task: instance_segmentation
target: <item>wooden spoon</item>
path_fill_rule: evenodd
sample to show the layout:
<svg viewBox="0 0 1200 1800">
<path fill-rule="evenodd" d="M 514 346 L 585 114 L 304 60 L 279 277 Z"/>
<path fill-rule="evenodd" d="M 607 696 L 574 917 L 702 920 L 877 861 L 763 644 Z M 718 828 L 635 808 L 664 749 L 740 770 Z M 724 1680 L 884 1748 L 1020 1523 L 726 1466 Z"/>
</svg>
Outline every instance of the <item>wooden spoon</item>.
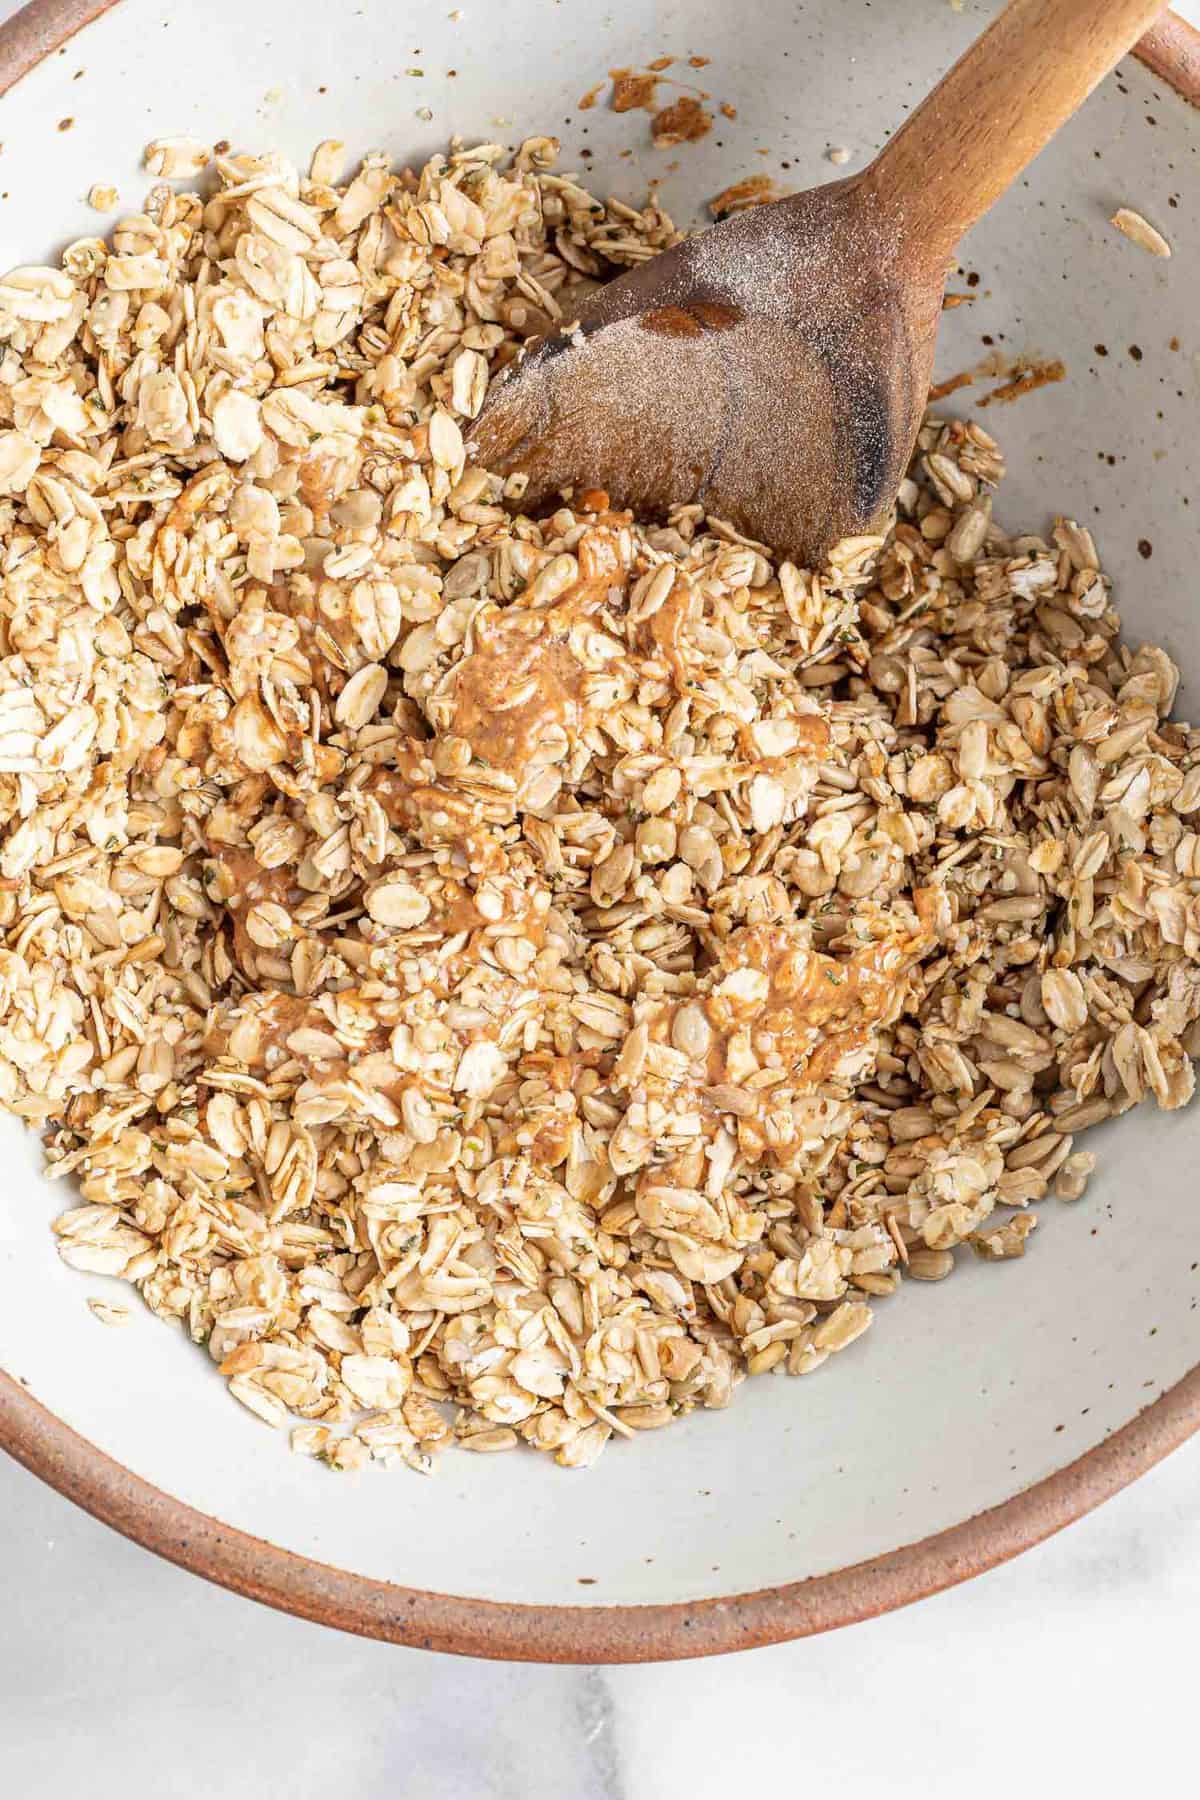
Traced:
<svg viewBox="0 0 1200 1800">
<path fill-rule="evenodd" d="M 1159 12 L 1162 0 L 1013 0 L 862 173 L 729 218 L 609 283 L 588 302 L 575 326 L 537 341 L 494 385 L 471 435 L 470 453 L 490 469 L 529 476 L 522 507 L 532 511 L 579 484 L 605 489 L 613 502 L 649 519 L 690 501 L 803 564 L 815 567 L 838 539 L 879 529 L 895 498 L 926 403 L 946 272 L 959 238 L 1001 195 Z"/>
</svg>

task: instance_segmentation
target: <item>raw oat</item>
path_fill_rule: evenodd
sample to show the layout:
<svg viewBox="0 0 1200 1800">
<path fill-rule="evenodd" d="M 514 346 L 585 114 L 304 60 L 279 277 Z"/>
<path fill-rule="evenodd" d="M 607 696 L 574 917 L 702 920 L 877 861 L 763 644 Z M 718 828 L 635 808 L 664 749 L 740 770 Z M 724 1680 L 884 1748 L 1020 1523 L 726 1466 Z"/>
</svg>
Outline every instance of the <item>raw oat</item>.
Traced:
<svg viewBox="0 0 1200 1800">
<path fill-rule="evenodd" d="M 1169 258 L 1172 254 L 1171 246 L 1166 238 L 1139 213 L 1123 206 L 1115 212 L 1110 221 L 1120 232 L 1133 242 L 1153 255 L 1162 258 Z"/>
<path fill-rule="evenodd" d="M 132 1314 L 129 1308 L 121 1303 L 107 1301 L 97 1297 L 91 1297 L 87 1303 L 90 1311 L 99 1322 L 110 1327 L 122 1327 L 131 1322 Z"/>
<path fill-rule="evenodd" d="M 398 1459 L 425 1474 L 447 1442 L 488 1453 L 523 1442 L 584 1467 L 607 1443 L 729 1401 L 746 1373 L 806 1374 L 855 1340 L 903 1275 L 940 1281 L 968 1240 L 988 1259 L 1018 1255 L 1045 1193 L 1078 1198 L 1093 1163 L 1071 1136 L 1151 1095 L 1164 1107 L 1189 1099 L 1200 1006 L 1200 735 L 1169 719 L 1179 674 L 1162 648 L 1126 646 L 1089 533 L 1061 519 L 1050 536 L 1006 534 L 990 510 L 1003 457 L 978 425 L 928 419 L 888 534 L 842 545 L 821 573 L 782 565 L 694 506 L 644 525 L 581 492 L 541 522 L 510 514 L 522 491 L 467 462 L 463 435 L 495 371 L 526 338 L 573 314 L 582 285 L 647 259 L 678 237 L 661 207 L 596 202 L 535 138 L 510 159 L 497 145 L 460 148 L 412 172 L 371 154 L 344 184 L 332 140 L 303 175 L 280 156 L 218 155 L 212 197 L 156 187 L 144 212 L 0 282 L 0 614 L 0 1103 L 44 1134 L 51 1171 L 78 1184 L 55 1228 L 69 1266 L 133 1282 L 153 1311 L 204 1343 L 242 1405 L 339 1470 Z M 197 165 L 206 146 L 166 139 L 147 154 L 160 175 Z"/>
</svg>

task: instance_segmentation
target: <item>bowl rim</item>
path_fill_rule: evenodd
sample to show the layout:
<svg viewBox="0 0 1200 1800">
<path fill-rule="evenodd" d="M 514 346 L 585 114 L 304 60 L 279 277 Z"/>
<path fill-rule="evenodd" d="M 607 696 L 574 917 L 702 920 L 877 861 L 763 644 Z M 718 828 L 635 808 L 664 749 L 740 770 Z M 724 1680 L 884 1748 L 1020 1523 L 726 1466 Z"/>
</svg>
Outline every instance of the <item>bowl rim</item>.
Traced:
<svg viewBox="0 0 1200 1800">
<path fill-rule="evenodd" d="M 706 1600 L 638 1605 L 535 1605 L 479 1599 L 404 1587 L 325 1564 L 240 1531 L 165 1493 L 80 1436 L 8 1375 L 0 1371 L 0 1446 L 50 1486 L 122 1535 L 195 1574 L 282 1611 L 355 1634 L 411 1647 L 491 1659 L 547 1663 L 612 1664 L 674 1660 L 733 1652 L 812 1635 L 879 1616 L 995 1568 L 1074 1522 L 1143 1474 L 1200 1429 L 1200 1365 L 1118 1430 L 1066 1467 L 966 1521 L 877 1557 L 797 1582 Z"/>
<path fill-rule="evenodd" d="M 163 1492 L 84 1438 L 33 1397 L 25 1383 L 0 1370 L 0 1448 L 67 1498 L 121 1534 L 179 1566 L 251 1599 L 340 1630 L 413 1647 L 478 1657 L 553 1663 L 620 1663 L 687 1658 L 758 1647 L 876 1617 L 993 1568 L 1049 1537 L 1111 1497 L 1200 1430 L 1200 1363 L 1131 1420 L 1064 1468 L 961 1523 L 872 1559 L 797 1582 L 710 1600 L 642 1605 L 536 1605 L 491 1601 L 403 1587 L 324 1564 L 240 1531 Z M 115 4 L 120 0 L 33 0 L 0 27 L 0 95 Z M 1134 48 L 1139 60 L 1195 107 L 1200 107 L 1200 30 L 1167 11 Z"/>
</svg>

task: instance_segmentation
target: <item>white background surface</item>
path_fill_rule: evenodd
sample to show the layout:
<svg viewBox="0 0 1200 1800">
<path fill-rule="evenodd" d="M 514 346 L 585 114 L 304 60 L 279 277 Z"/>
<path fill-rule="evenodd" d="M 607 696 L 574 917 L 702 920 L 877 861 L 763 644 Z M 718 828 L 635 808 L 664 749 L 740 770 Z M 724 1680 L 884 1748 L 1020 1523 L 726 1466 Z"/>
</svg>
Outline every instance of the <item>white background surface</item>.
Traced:
<svg viewBox="0 0 1200 1800">
<path fill-rule="evenodd" d="M 336 1791 L 368 1800 L 716 1800 L 801 1789 L 891 1800 L 995 1800 L 1016 1793 L 1083 1793 L 1100 1800 L 1129 1789 L 1187 1791 L 1194 1785 L 1195 1635 L 1200 1616 L 1200 1439 L 1085 1521 L 1006 1568 L 907 1611 L 832 1636 L 703 1663 L 608 1671 L 505 1667 L 436 1657 L 358 1641 L 268 1612 L 169 1567 L 94 1523 L 5 1459 L 0 1466 L 0 1792 L 38 1799 L 80 1794 L 91 1800 L 193 1800 L 216 1793 L 224 1800 L 302 1800 Z M 1185 0 L 1180 10 L 1200 24 L 1200 0 Z"/>
</svg>

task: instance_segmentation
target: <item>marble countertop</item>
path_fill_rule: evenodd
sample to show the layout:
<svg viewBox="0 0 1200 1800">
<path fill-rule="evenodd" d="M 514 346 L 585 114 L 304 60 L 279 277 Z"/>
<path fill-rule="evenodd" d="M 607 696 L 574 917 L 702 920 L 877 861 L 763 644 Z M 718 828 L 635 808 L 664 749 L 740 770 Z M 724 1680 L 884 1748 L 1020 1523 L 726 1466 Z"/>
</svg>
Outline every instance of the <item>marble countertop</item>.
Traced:
<svg viewBox="0 0 1200 1800">
<path fill-rule="evenodd" d="M 309 1800 L 336 1791 L 363 1800 L 708 1800 L 803 1789 L 858 1800 L 879 1793 L 891 1800 L 1000 1800 L 1014 1793 L 1112 1795 L 1170 1787 L 1194 1759 L 1194 1633 L 1200 1613 L 1200 1439 L 1192 1442 L 1098 1512 L 1008 1566 L 910 1609 L 824 1637 L 702 1662 L 611 1670 L 513 1666 L 441 1657 L 358 1640 L 263 1609 L 162 1563 L 93 1521 L 0 1457 L 0 1731 L 7 1792 L 40 1799 L 78 1793 L 92 1800 L 197 1800 L 218 1791 L 224 1800 Z"/>
<path fill-rule="evenodd" d="M 7 1459 L 0 1458 L 0 1734 L 6 1791 L 34 1798 L 83 1793 L 90 1800 L 196 1800 L 218 1790 L 224 1800 L 345 1793 L 376 1800 L 721 1800 L 799 1786 L 856 1800 L 879 1791 L 892 1800 L 997 1800 L 1017 1789 L 1105 1796 L 1175 1784 L 1194 1759 L 1194 1633 L 1200 1614 L 1200 1438 L 1087 1519 L 1003 1569 L 897 1614 L 821 1638 L 699 1663 L 610 1670 L 508 1666 L 445 1658 L 357 1640 L 268 1611 L 181 1573 L 95 1523 Z M 1200 0 L 1178 8 L 1200 24 Z"/>
</svg>

